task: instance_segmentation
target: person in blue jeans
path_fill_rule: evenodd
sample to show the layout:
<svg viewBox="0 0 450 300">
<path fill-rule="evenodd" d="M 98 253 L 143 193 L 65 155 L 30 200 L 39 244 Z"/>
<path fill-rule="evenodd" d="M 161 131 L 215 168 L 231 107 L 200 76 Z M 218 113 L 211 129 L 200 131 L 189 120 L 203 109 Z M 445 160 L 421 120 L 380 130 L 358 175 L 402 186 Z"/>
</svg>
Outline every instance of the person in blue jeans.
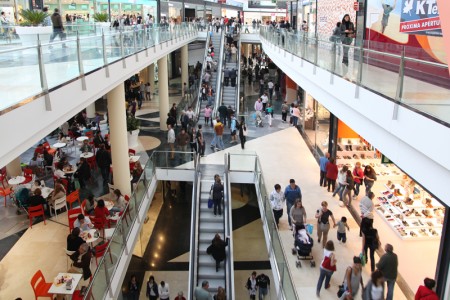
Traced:
<svg viewBox="0 0 450 300">
<path fill-rule="evenodd" d="M 298 185 L 295 184 L 295 180 L 294 179 L 290 179 L 290 183 L 285 189 L 284 196 L 286 200 L 287 210 L 289 212 L 297 199 L 300 199 L 301 202 L 302 197 L 301 190 Z M 292 228 L 292 223 L 291 219 L 290 214 L 288 214 L 288 219 L 289 227 Z"/>
<path fill-rule="evenodd" d="M 339 200 L 342 201 L 343 199 L 343 192 L 345 188 L 347 183 L 346 182 L 348 166 L 344 165 L 338 174 L 338 185 L 332 195 L 333 197 L 337 194 L 339 194 Z"/>
<path fill-rule="evenodd" d="M 326 243 L 324 250 L 324 258 L 321 264 L 320 269 L 320 274 L 319 279 L 317 284 L 316 293 L 317 297 L 320 297 L 320 291 L 322 287 L 324 279 L 325 281 L 325 289 L 328 289 L 330 287 L 330 283 L 331 277 L 336 270 L 336 261 L 334 251 L 334 244 L 331 240 Z"/>
<path fill-rule="evenodd" d="M 382 272 L 384 277 L 387 284 L 387 293 L 386 300 L 393 300 L 393 294 L 396 280 L 398 272 L 398 259 L 397 255 L 393 251 L 393 246 L 390 244 L 385 244 L 385 254 L 381 256 L 380 261 L 376 264 L 376 268 Z"/>
<path fill-rule="evenodd" d="M 324 156 L 320 157 L 319 161 L 320 169 L 320 186 L 326 187 L 327 185 L 326 172 L 326 165 L 329 161 L 330 154 L 327 151 Z"/>
<path fill-rule="evenodd" d="M 270 285 L 270 278 L 266 275 L 263 273 L 262 273 L 256 277 L 256 284 L 258 288 L 258 294 L 259 300 L 263 300 L 268 293 L 268 292 Z"/>
</svg>

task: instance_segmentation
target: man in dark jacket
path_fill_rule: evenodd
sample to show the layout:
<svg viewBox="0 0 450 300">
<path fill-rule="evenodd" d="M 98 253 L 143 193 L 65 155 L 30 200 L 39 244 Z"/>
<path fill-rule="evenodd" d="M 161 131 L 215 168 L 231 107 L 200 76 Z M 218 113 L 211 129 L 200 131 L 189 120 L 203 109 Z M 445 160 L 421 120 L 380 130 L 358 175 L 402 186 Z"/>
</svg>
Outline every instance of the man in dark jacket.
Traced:
<svg viewBox="0 0 450 300">
<path fill-rule="evenodd" d="M 381 256 L 380 260 L 376 265 L 377 269 L 378 269 L 382 272 L 385 279 L 387 283 L 387 291 L 386 300 L 393 300 L 393 292 L 398 272 L 398 259 L 397 255 L 393 251 L 393 246 L 390 244 L 385 244 L 385 254 Z"/>
<path fill-rule="evenodd" d="M 227 110 L 226 104 L 225 106 L 222 102 L 222 105 L 218 108 L 220 120 L 226 127 L 227 121 L 227 114 L 228 108 Z"/>
<path fill-rule="evenodd" d="M 235 69 L 233 68 L 230 72 L 230 73 L 229 77 L 230 75 L 231 85 L 233 87 L 235 87 L 236 83 L 236 81 L 237 73 Z"/>
<path fill-rule="evenodd" d="M 86 280 L 90 278 L 92 274 L 90 269 L 90 265 L 92 254 L 90 249 L 87 243 L 84 243 L 79 246 L 78 250 L 73 253 L 70 257 L 73 262 L 72 267 L 69 271 L 70 272 L 78 273 L 81 268 L 83 276 L 83 279 Z"/>
<path fill-rule="evenodd" d="M 223 72 L 224 72 L 224 85 L 227 86 L 229 85 L 230 71 L 228 68 L 225 68 Z"/>
<path fill-rule="evenodd" d="M 52 43 L 57 35 L 60 37 L 61 41 L 65 40 L 65 36 L 64 29 L 61 16 L 59 13 L 59 9 L 55 8 L 54 12 L 51 17 L 52 24 L 53 28 L 53 32 L 51 36 L 50 37 L 50 43 Z M 67 47 L 64 42 L 62 45 L 63 48 L 67 48 Z M 50 49 L 52 49 L 52 46 L 49 46 Z"/>
<path fill-rule="evenodd" d="M 96 157 L 97 166 L 99 167 L 102 175 L 103 181 L 103 186 L 107 186 L 109 182 L 110 165 L 112 164 L 111 155 L 106 149 L 105 151 L 105 146 L 104 144 L 100 144 L 99 149 L 97 152 Z"/>
</svg>

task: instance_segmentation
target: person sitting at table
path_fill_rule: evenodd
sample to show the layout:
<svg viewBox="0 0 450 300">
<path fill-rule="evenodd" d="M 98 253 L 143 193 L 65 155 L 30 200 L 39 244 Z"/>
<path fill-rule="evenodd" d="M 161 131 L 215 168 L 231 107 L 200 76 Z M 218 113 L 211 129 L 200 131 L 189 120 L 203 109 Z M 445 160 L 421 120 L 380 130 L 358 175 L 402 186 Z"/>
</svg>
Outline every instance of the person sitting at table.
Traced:
<svg viewBox="0 0 450 300">
<path fill-rule="evenodd" d="M 33 195 L 34 193 L 37 188 L 41 188 L 41 184 L 39 180 L 35 180 L 31 186 L 31 189 L 30 190 Z"/>
<path fill-rule="evenodd" d="M 88 152 L 92 152 L 92 148 L 89 144 L 89 140 L 85 139 L 87 140 L 84 140 L 82 146 L 80 147 L 80 151 L 83 153 Z"/>
<path fill-rule="evenodd" d="M 60 179 L 57 179 L 55 183 L 54 189 L 47 199 L 49 205 L 54 203 L 55 201 L 56 200 L 66 196 L 66 191 Z"/>
<path fill-rule="evenodd" d="M 56 164 L 56 168 L 54 172 L 54 176 L 56 176 L 58 178 L 66 178 L 65 172 L 63 171 L 64 163 L 61 161 Z"/>
<path fill-rule="evenodd" d="M 41 155 L 36 152 L 35 151 L 31 160 L 30 159 L 29 167 L 33 169 L 38 169 L 36 168 L 42 167 L 43 159 Z"/>
<path fill-rule="evenodd" d="M 105 140 L 102 136 L 100 131 L 97 131 L 96 133 L 93 141 L 96 148 L 99 148 L 100 144 L 105 144 Z"/>
<path fill-rule="evenodd" d="M 94 210 L 94 215 L 96 219 L 101 220 L 102 220 L 104 227 L 106 223 L 107 224 L 110 214 L 108 209 L 105 207 L 105 203 L 104 200 L 100 199 L 97 201 L 97 205 Z"/>
<path fill-rule="evenodd" d="M 41 142 L 36 148 L 34 152 L 36 155 L 36 153 L 39 154 L 43 154 L 43 152 L 45 148 Z"/>
<path fill-rule="evenodd" d="M 44 149 L 43 156 L 43 158 L 45 166 L 52 166 L 54 158 L 54 156 L 50 155 L 52 154 L 49 154 L 47 149 Z M 58 153 L 58 158 L 59 156 L 58 150 L 56 153 L 55 151 L 55 157 L 57 153 Z"/>
<path fill-rule="evenodd" d="M 76 228 L 73 228 L 71 233 L 67 236 L 67 250 L 70 251 L 76 251 L 80 248 L 78 247 L 85 242 L 80 236 L 81 231 L 79 227 L 74 227 Z"/>
<path fill-rule="evenodd" d="M 86 159 L 82 157 L 79 163 L 77 163 L 77 170 L 75 173 L 74 177 L 77 178 L 80 184 L 80 188 L 84 188 L 86 186 L 86 182 L 91 179 L 91 170 L 88 163 Z"/>
<path fill-rule="evenodd" d="M 94 195 L 91 192 L 87 198 L 85 204 L 84 210 L 86 214 L 91 215 L 94 213 L 95 205 Z"/>
<path fill-rule="evenodd" d="M 86 113 L 82 111 L 83 112 L 78 113 L 76 117 L 75 118 L 75 122 L 84 127 L 86 127 L 87 123 L 87 115 Z"/>
<path fill-rule="evenodd" d="M 92 227 L 93 229 L 93 225 L 91 221 L 88 216 L 82 215 L 84 214 L 79 214 L 77 218 L 74 222 L 74 228 L 77 227 L 79 227 L 81 231 L 86 231 L 91 229 Z"/>
<path fill-rule="evenodd" d="M 110 210 L 110 213 L 121 212 L 125 209 L 127 204 L 124 197 L 119 189 L 115 189 L 113 193 L 114 193 L 115 197 L 115 203 L 114 207 Z"/>
<path fill-rule="evenodd" d="M 46 203 L 45 199 L 42 196 L 42 192 L 40 188 L 36 188 L 34 191 L 33 196 L 31 196 L 28 200 L 28 205 L 29 207 L 41 205 L 45 205 Z"/>
<path fill-rule="evenodd" d="M 67 144 L 68 142 L 66 137 L 63 132 L 60 132 L 58 135 L 58 142 L 61 143 L 65 143 Z"/>
<path fill-rule="evenodd" d="M 90 248 L 87 243 L 82 243 L 77 250 L 70 257 L 73 262 L 71 267 L 68 272 L 72 273 L 78 273 L 83 274 L 83 280 L 88 280 L 92 275 L 90 268 L 92 253 Z"/>
<path fill-rule="evenodd" d="M 141 165 L 139 161 L 136 161 L 134 165 L 134 167 L 132 171 L 132 177 L 131 183 L 133 184 L 138 182 L 142 174 L 143 170 Z"/>
<path fill-rule="evenodd" d="M 81 135 L 80 130 L 79 132 L 78 124 L 75 122 L 73 122 L 71 128 L 70 126 L 70 130 L 75 138 L 80 137 Z"/>
</svg>

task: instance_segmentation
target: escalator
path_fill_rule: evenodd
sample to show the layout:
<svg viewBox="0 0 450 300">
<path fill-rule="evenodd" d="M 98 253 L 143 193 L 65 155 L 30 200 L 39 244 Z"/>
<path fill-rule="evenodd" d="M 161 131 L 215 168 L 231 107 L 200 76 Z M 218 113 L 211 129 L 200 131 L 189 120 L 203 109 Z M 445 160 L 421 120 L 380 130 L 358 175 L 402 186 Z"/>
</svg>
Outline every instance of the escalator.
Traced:
<svg viewBox="0 0 450 300">
<path fill-rule="evenodd" d="M 216 293 L 219 286 L 223 287 L 227 292 L 227 299 L 234 299 L 234 284 L 233 251 L 231 213 L 231 201 L 228 176 L 225 172 L 226 166 L 222 165 L 200 164 L 199 167 L 197 187 L 198 185 L 198 191 L 197 198 L 193 206 L 195 209 L 195 216 L 192 217 L 192 234 L 195 245 L 191 245 L 191 251 L 189 293 L 189 299 L 194 299 L 194 291 L 195 287 L 200 286 L 204 280 L 209 281 L 209 290 L 212 294 Z M 224 200 L 222 205 L 223 209 L 222 215 L 215 216 L 212 208 L 208 208 L 208 201 L 211 187 L 214 182 L 214 174 L 220 174 L 224 185 Z M 220 234 L 221 238 L 230 237 L 229 244 L 226 250 L 226 257 L 225 261 L 221 263 L 218 271 L 216 271 L 216 263 L 212 256 L 207 254 L 207 250 L 216 234 Z"/>
</svg>

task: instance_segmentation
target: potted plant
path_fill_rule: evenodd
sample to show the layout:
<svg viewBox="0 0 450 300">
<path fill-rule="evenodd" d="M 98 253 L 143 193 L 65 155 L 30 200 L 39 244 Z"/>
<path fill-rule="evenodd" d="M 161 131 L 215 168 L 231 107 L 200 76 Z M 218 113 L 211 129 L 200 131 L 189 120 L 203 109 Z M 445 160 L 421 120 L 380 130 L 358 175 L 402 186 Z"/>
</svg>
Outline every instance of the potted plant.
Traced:
<svg viewBox="0 0 450 300">
<path fill-rule="evenodd" d="M 104 31 L 108 30 L 110 28 L 109 15 L 106 13 L 95 13 L 93 16 L 94 21 L 96 22 L 96 25 L 100 26 L 100 29 Z"/>
<path fill-rule="evenodd" d="M 16 32 L 19 36 L 21 40 L 23 46 L 37 45 L 38 36 L 41 42 L 47 43 L 52 32 L 52 26 L 41 26 L 48 14 L 45 12 L 39 11 L 37 10 L 23 9 L 19 12 L 22 18 L 22 21 L 19 26 L 16 27 Z"/>
<path fill-rule="evenodd" d="M 127 118 L 127 122 L 128 140 L 128 144 L 129 148 L 134 148 L 138 146 L 138 139 L 140 123 L 140 120 L 136 119 L 133 115 L 128 115 Z"/>
</svg>

